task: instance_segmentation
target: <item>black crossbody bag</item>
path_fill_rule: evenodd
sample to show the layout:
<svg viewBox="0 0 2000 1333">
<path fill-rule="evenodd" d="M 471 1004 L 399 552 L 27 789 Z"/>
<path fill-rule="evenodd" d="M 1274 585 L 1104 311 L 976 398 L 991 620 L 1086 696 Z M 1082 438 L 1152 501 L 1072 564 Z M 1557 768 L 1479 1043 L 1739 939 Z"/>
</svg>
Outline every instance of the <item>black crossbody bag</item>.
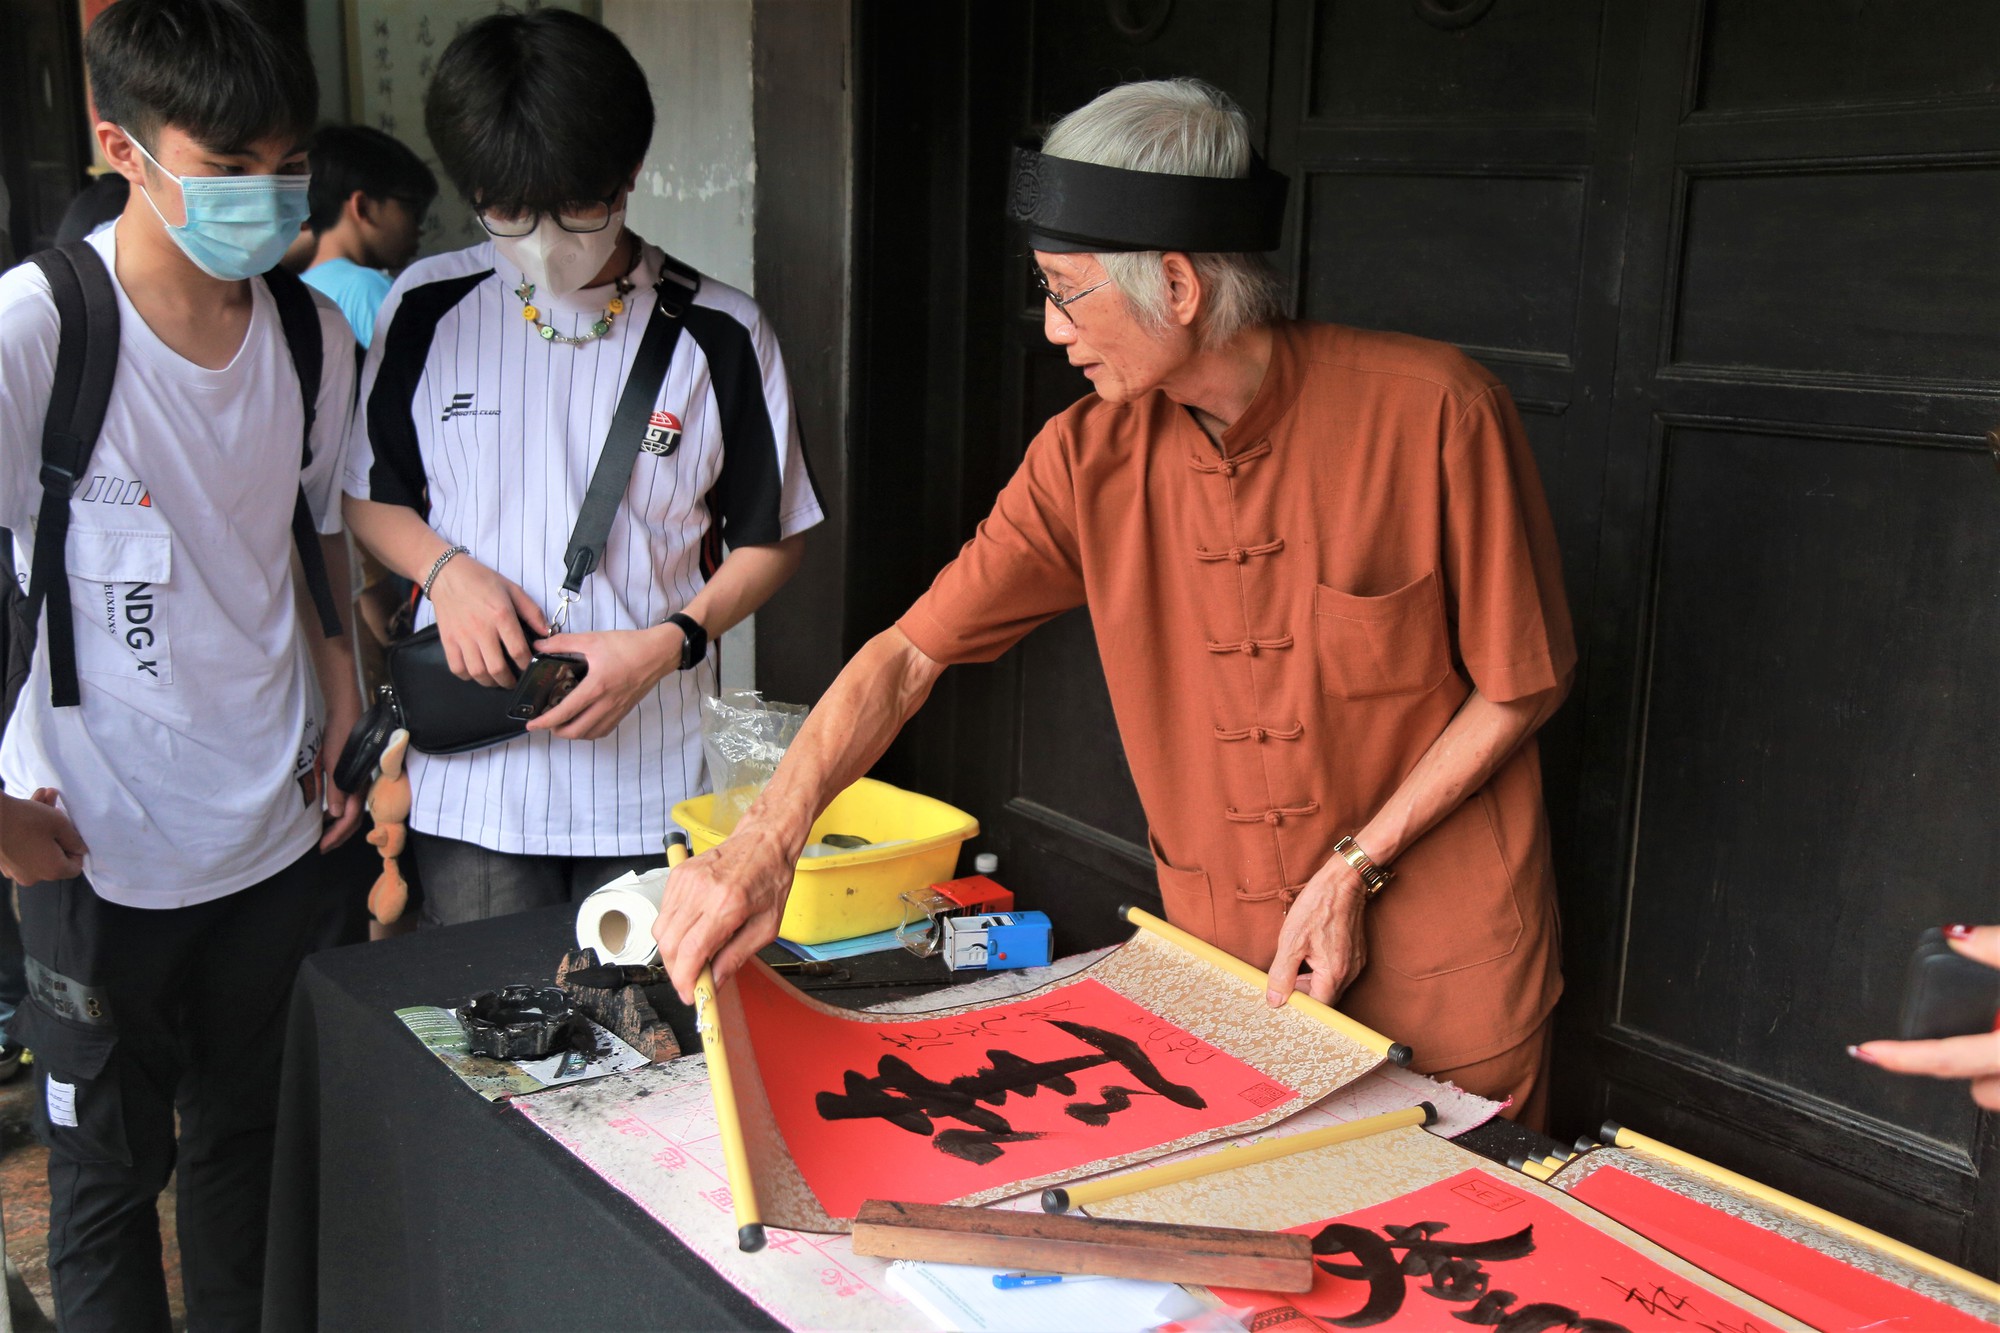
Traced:
<svg viewBox="0 0 2000 1333">
<path fill-rule="evenodd" d="M 392 644 L 386 651 L 388 682 L 350 736 L 334 772 L 334 780 L 344 791 L 359 791 L 366 785 L 392 733 L 399 728 L 408 730 L 412 747 L 426 754 L 459 754 L 504 743 L 525 734 L 526 721 L 556 699 L 523 695 L 546 683 L 541 667 L 558 664 L 580 669 L 581 660 L 539 654 L 514 687 L 491 687 L 461 678 L 451 672 L 436 624 Z M 699 289 L 700 275 L 668 258 L 655 289 L 651 315 L 623 388 L 564 555 L 565 578 L 551 629 L 559 634 L 585 579 L 597 567 L 638 456 L 647 440 L 654 402 L 680 337 L 686 309 Z"/>
</svg>

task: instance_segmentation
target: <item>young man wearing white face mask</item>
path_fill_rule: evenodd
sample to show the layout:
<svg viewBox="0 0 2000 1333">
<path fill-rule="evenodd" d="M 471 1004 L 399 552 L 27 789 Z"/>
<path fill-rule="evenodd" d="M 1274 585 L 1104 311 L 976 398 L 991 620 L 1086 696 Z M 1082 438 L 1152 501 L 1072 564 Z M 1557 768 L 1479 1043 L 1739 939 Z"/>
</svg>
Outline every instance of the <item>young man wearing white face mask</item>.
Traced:
<svg viewBox="0 0 2000 1333">
<path fill-rule="evenodd" d="M 346 638 L 325 636 L 296 576 L 294 518 L 302 499 L 311 523 L 295 536 L 341 584 L 346 559 L 335 500 L 352 401 L 354 349 L 345 321 L 331 301 L 261 279 L 296 233 L 305 207 L 305 143 L 318 103 L 310 58 L 266 31 L 232 0 L 123 0 L 95 21 L 84 42 L 102 152 L 132 187 L 121 217 L 70 255 L 45 256 L 85 288 L 101 280 L 116 309 L 116 369 L 93 450 L 68 487 L 44 463 L 44 432 L 62 347 L 76 335 L 43 268 L 26 263 L 0 277 L 0 524 L 14 532 L 17 568 L 50 581 L 33 664 L 0 745 L 0 870 L 18 882 L 30 993 L 10 1033 L 37 1052 L 38 1130 L 49 1147 L 51 1279 L 63 1328 L 166 1329 L 170 1320 L 154 1207 L 170 1173 L 178 1172 L 178 1225 L 189 1318 L 195 1328 L 257 1326 L 278 1069 L 290 986 L 328 888 L 320 860 L 361 818 L 360 802 L 327 790 L 323 772 L 360 711 Z M 317 390 L 308 409 L 281 309 L 318 332 Z M 66 543 L 36 546 L 68 522 Z"/>
<path fill-rule="evenodd" d="M 625 226 L 625 208 L 651 137 L 654 114 L 643 70 L 611 32 L 566 10 L 492 15 L 469 26 L 445 49 L 426 100 L 426 126 L 446 172 L 476 210 L 489 238 L 473 248 L 418 261 L 401 275 L 381 311 L 364 373 L 346 480 L 349 527 L 384 564 L 425 588 L 417 625 L 436 624 L 452 672 L 485 685 L 512 685 L 535 649 L 583 656 L 589 668 L 568 698 L 532 722 L 525 736 L 467 754 L 410 754 L 412 843 L 423 887 L 422 923 L 444 925 L 577 899 L 625 870 L 658 864 L 673 804 L 705 789 L 697 701 L 717 689 L 715 639 L 762 604 L 798 566 L 804 531 L 822 517 L 801 449 L 777 340 L 747 295 L 688 270 Z M 650 425 L 613 518 L 603 556 L 554 634 L 567 543 L 654 307 L 656 284 L 685 312 L 665 375 L 639 389 L 650 396 Z"/>
</svg>

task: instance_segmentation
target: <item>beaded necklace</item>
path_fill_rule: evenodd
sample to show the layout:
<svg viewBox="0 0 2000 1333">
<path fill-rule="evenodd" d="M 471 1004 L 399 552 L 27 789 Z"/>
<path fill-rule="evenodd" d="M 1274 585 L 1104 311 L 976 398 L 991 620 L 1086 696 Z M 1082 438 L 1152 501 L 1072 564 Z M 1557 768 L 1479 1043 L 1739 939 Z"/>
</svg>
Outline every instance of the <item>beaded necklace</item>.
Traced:
<svg viewBox="0 0 2000 1333">
<path fill-rule="evenodd" d="M 522 317 L 535 325 L 542 340 L 573 346 L 582 346 L 601 338 L 609 332 L 615 320 L 625 309 L 625 298 L 633 289 L 634 285 L 626 276 L 615 279 L 615 294 L 607 303 L 603 315 L 582 335 L 565 335 L 541 320 L 539 310 L 533 303 L 535 288 L 531 282 L 525 281 L 514 290 L 523 304 Z"/>
</svg>

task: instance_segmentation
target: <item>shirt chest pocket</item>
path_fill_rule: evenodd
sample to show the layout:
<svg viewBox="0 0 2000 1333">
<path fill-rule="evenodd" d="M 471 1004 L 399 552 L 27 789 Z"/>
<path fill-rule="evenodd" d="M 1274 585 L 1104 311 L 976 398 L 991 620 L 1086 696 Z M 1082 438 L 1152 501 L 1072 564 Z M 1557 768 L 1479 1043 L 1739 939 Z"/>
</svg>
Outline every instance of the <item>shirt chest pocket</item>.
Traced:
<svg viewBox="0 0 2000 1333">
<path fill-rule="evenodd" d="M 170 685 L 173 679 L 171 647 L 160 595 L 172 578 L 173 540 L 168 533 L 71 528 L 66 556 L 73 605 L 76 660 L 79 672 L 153 685 Z"/>
<path fill-rule="evenodd" d="M 1348 700 L 1427 692 L 1443 682 L 1450 672 L 1450 655 L 1441 588 L 1435 571 L 1430 571 L 1402 587 L 1380 596 L 1360 596 L 1320 584 L 1315 587 L 1315 641 L 1322 691 Z"/>
</svg>

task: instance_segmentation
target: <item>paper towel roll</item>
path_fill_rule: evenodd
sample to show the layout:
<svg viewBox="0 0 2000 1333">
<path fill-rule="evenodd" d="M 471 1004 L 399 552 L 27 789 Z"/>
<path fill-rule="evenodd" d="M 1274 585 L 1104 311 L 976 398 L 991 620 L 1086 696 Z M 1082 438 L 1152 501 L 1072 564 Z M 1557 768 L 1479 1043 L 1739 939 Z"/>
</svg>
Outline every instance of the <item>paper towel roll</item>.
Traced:
<svg viewBox="0 0 2000 1333">
<path fill-rule="evenodd" d="M 658 960 L 658 949 L 653 933 L 669 869 L 664 867 L 643 873 L 629 872 L 591 892 L 581 903 L 577 920 L 576 935 L 579 948 L 594 948 L 602 963 L 616 965 L 650 965 Z"/>
</svg>

